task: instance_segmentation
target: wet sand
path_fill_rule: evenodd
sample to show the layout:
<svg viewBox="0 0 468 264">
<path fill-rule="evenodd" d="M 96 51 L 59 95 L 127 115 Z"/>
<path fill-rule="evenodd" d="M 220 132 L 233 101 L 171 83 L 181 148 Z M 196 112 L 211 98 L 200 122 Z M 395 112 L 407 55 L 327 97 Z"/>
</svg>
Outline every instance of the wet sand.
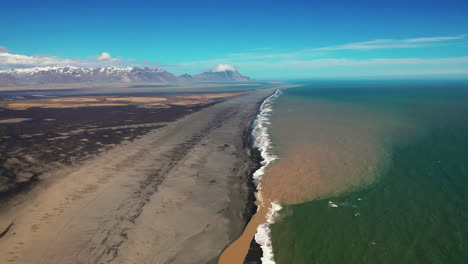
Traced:
<svg viewBox="0 0 468 264">
<path fill-rule="evenodd" d="M 125 142 L 81 163 L 45 175 L 42 183 L 28 193 L 28 197 L 18 204 L 11 200 L 9 208 L 4 208 L 0 216 L 0 223 L 7 228 L 0 239 L 0 253 L 3 263 L 216 263 L 220 252 L 241 233 L 247 219 L 245 212 L 249 203 L 247 182 L 250 173 L 256 165 L 249 156 L 249 146 L 243 137 L 256 113 L 258 105 L 273 90 L 260 90 L 251 94 L 232 98 L 189 115 L 150 132 L 132 142 Z"/>
</svg>

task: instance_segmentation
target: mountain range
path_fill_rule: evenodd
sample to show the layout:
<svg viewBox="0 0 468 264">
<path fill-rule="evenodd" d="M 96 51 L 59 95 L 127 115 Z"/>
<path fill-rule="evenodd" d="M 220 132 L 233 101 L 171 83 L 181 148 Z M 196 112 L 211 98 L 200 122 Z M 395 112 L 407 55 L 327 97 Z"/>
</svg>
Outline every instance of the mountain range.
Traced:
<svg viewBox="0 0 468 264">
<path fill-rule="evenodd" d="M 143 68 L 133 67 L 121 68 L 112 66 L 103 68 L 83 68 L 71 66 L 57 67 L 38 67 L 26 69 L 13 69 L 0 71 L 0 85 L 27 84 L 46 84 L 53 83 L 57 84 L 78 83 L 142 83 L 146 82 L 157 83 L 180 82 L 247 82 L 252 80 L 241 74 L 231 66 L 225 65 L 219 65 L 210 71 L 195 75 L 186 74 L 178 76 L 159 68 Z"/>
</svg>

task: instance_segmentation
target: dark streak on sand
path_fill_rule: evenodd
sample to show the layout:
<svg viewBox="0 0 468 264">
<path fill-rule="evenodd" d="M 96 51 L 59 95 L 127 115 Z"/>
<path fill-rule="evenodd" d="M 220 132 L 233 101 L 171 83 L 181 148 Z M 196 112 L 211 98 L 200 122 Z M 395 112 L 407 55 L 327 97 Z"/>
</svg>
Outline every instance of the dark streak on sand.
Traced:
<svg viewBox="0 0 468 264">
<path fill-rule="evenodd" d="M 174 106 L 167 108 L 148 109 L 135 106 L 113 106 L 109 107 L 68 108 L 62 109 L 32 108 L 25 110 L 0 109 L 2 118 L 10 118 L 31 117 L 32 121 L 10 124 L 0 124 L 0 198 L 5 199 L 11 198 L 17 193 L 28 190 L 33 184 L 39 180 L 40 175 L 49 170 L 64 165 L 70 165 L 77 162 L 81 162 L 125 140 L 131 141 L 140 136 L 154 129 L 165 126 L 163 122 L 171 122 L 187 114 L 204 108 L 199 106 L 192 107 Z"/>
<path fill-rule="evenodd" d="M 14 224 L 12 221 L 4 230 L 0 232 L 0 238 L 3 238 L 9 231 Z"/>
</svg>

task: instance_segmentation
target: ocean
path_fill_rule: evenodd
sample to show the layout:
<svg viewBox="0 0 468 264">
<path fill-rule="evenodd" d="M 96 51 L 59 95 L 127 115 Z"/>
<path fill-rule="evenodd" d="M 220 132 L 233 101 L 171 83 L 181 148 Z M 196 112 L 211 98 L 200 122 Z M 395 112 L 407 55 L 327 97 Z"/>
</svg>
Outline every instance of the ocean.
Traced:
<svg viewBox="0 0 468 264">
<path fill-rule="evenodd" d="M 270 159 L 257 176 L 262 202 L 267 206 L 273 202 L 276 208 L 269 210 L 269 222 L 257 228 L 256 239 L 264 251 L 263 263 L 305 263 L 310 264 L 373 263 L 468 263 L 468 83 L 457 81 L 301 81 L 302 86 L 282 90 L 268 102 L 263 122 L 254 133 L 257 145 L 263 142 L 263 155 Z M 267 127 L 262 133 L 258 132 L 259 127 Z"/>
</svg>

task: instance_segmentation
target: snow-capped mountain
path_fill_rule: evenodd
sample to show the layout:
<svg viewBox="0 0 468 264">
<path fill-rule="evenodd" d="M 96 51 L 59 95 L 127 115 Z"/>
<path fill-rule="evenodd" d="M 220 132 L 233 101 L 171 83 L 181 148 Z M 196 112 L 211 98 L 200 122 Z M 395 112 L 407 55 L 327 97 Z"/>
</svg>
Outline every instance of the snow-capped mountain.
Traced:
<svg viewBox="0 0 468 264">
<path fill-rule="evenodd" d="M 251 81 L 251 79 L 241 74 L 233 67 L 225 64 L 221 64 L 214 68 L 210 71 L 206 72 L 193 76 L 185 74 L 178 77 L 187 81 L 196 82 L 246 82 Z"/>
<path fill-rule="evenodd" d="M 212 71 L 206 72 L 193 76 L 194 81 L 201 82 L 246 82 L 251 81 L 251 79 L 241 74 L 235 70 L 226 70 L 224 71 Z"/>
<path fill-rule="evenodd" d="M 64 67 L 39 67 L 28 69 L 15 69 L 0 71 L 0 78 L 6 79 L 19 84 L 36 84 L 59 83 L 71 83 L 94 82 L 173 82 L 177 81 L 177 77 L 168 72 L 158 68 L 153 69 L 132 67 L 126 68 L 111 67 L 91 69 L 93 68 L 81 68 L 70 66 Z"/>
<path fill-rule="evenodd" d="M 9 83 L 22 84 L 77 83 L 113 83 L 126 82 L 131 83 L 154 82 L 158 83 L 173 82 L 240 82 L 251 81 L 248 77 L 243 76 L 230 66 L 227 68 L 219 66 L 211 71 L 193 76 L 187 74 L 176 76 L 160 68 L 141 68 L 133 67 L 121 68 L 117 67 L 95 68 L 82 68 L 71 66 L 63 67 L 40 67 L 25 69 L 13 69 L 0 71 L 0 79 L 4 80 Z"/>
</svg>

